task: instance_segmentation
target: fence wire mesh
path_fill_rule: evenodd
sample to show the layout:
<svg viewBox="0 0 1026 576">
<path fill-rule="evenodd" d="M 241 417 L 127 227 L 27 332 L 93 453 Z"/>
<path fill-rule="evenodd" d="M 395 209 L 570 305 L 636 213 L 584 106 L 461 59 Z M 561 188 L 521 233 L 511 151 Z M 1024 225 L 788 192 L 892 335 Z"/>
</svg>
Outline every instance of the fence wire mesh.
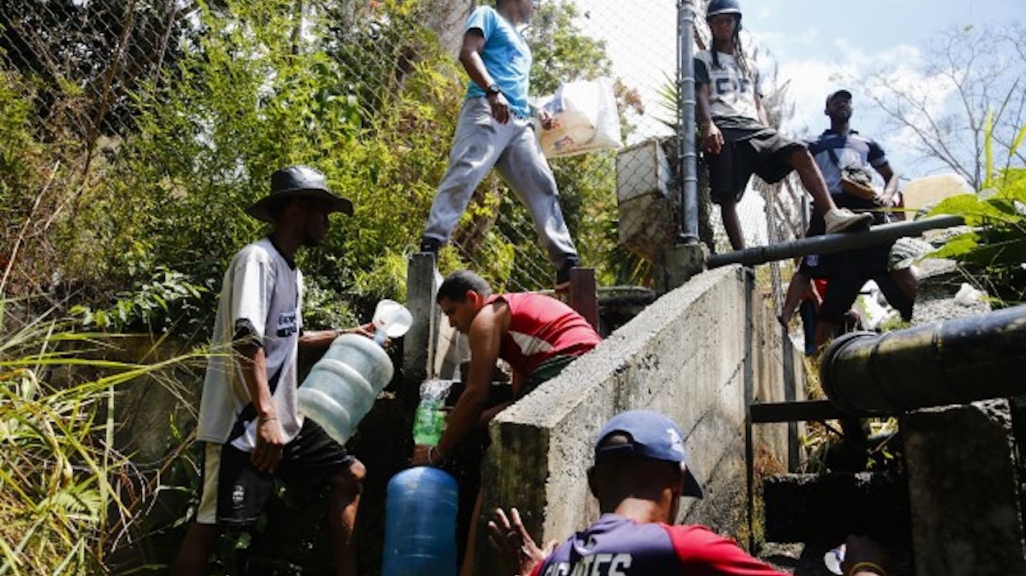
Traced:
<svg viewBox="0 0 1026 576">
<path fill-rule="evenodd" d="M 469 0 L 256 0 L 246 3 L 230 0 L 0 0 L 0 48 L 7 133 L 28 125 L 29 140 L 8 139 L 8 173 L 3 176 L 5 281 L 19 255 L 68 274 L 55 231 L 61 219 L 79 215 L 83 204 L 129 184 L 117 184 L 126 156 L 154 168 L 148 177 L 161 181 L 163 197 L 192 194 L 201 186 L 247 187 L 243 199 L 258 193 L 267 174 L 288 158 L 359 165 L 328 172 L 331 180 L 393 197 L 371 207 L 399 212 L 402 222 L 379 223 L 369 214 L 358 225 L 386 229 L 378 232 L 359 231 L 397 252 L 414 250 L 446 158 L 466 78 L 454 57 L 462 37 L 462 25 L 474 4 Z M 565 215 L 585 265 L 597 268 L 600 284 L 644 284 L 651 259 L 676 235 L 674 149 L 677 22 L 681 1 L 646 0 L 643 7 L 607 0 L 553 0 L 540 3 L 526 35 L 536 57 L 531 89 L 535 97 L 553 94 L 563 82 L 606 76 L 614 81 L 623 148 L 549 160 L 560 188 Z M 528 214 L 494 175 L 480 186 L 450 245 L 455 249 L 441 260 L 449 268 L 466 265 L 502 281 L 504 289 L 529 290 L 551 287 L 554 269 L 541 249 Z M 741 203 L 742 224 L 752 244 L 793 238 L 799 230 L 795 187 L 756 188 Z M 717 214 L 703 198 L 701 223 L 704 239 L 716 252 L 728 249 Z M 368 150 L 363 157 L 334 157 L 340 148 L 356 141 Z M 316 134 L 316 150 L 295 154 L 296 137 Z M 245 105 L 256 109 L 262 127 L 235 121 Z M 216 213 L 237 196 L 187 206 Z M 702 46 L 709 36 L 699 0 L 696 36 Z M 177 114 L 192 139 L 167 137 Z M 18 158 L 19 145 L 45 149 L 30 162 Z M 228 241 L 209 243 L 190 257 L 201 260 Z M 126 244 L 78 235 L 126 252 Z M 237 89 L 238 102 L 216 101 L 210 94 L 230 95 Z M 38 286 L 44 283 L 38 270 L 22 272 Z M 245 141 L 260 137 L 266 149 L 255 150 Z M 378 166 L 390 155 L 397 156 L 393 164 Z M 170 268 L 185 265 L 167 257 Z M 775 214 L 772 234 L 766 217 Z M 166 157 L 139 157 L 157 151 Z M 370 259 L 346 261 L 360 266 Z"/>
</svg>

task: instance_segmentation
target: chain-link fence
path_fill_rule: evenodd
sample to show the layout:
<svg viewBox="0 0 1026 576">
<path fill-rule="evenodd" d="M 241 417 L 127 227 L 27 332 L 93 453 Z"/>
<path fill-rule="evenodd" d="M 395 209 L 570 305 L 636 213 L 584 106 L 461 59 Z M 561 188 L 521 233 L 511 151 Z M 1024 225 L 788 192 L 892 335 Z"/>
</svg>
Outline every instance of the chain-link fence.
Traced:
<svg viewBox="0 0 1026 576">
<path fill-rule="evenodd" d="M 392 254 L 407 252 L 417 244 L 434 189 L 441 177 L 466 79 L 454 57 L 462 38 L 462 24 L 473 7 L 469 0 L 374 1 L 338 0 L 262 0 L 257 2 L 172 0 L 0 0 L 0 56 L 4 77 L 8 175 L 3 176 L 5 282 L 18 261 L 45 262 L 64 277 L 75 275 L 63 242 L 98 243 L 125 252 L 145 250 L 147 263 L 179 269 L 188 265 L 140 238 L 134 241 L 60 228 L 72 216 L 95 228 L 82 204 L 101 205 L 119 192 L 115 214 L 127 202 L 147 197 L 148 207 L 168 209 L 168 198 L 197 197 L 199 187 L 244 188 L 243 196 L 183 204 L 193 211 L 235 219 L 224 203 L 260 194 L 266 174 L 291 159 L 339 166 L 326 172 L 338 186 L 356 186 L 358 206 L 399 213 L 402 223 L 368 213 L 345 232 L 374 240 L 354 252 L 376 245 Z M 585 265 L 597 268 L 600 284 L 645 284 L 649 259 L 676 235 L 674 154 L 676 54 L 679 1 L 649 0 L 641 7 L 605 0 L 555 0 L 540 3 L 526 34 L 536 57 L 531 89 L 536 98 L 555 93 L 565 82 L 606 76 L 614 82 L 623 148 L 549 160 L 561 191 L 564 212 Z M 527 213 L 496 177 L 481 185 L 441 261 L 444 267 L 473 266 L 511 290 L 551 287 L 553 268 L 542 251 Z M 739 211 L 750 243 L 787 239 L 795 235 L 795 194 L 759 189 L 747 193 Z M 716 212 L 702 201 L 702 237 L 719 252 L 727 248 Z M 375 256 L 346 256 L 350 284 L 375 285 L 359 271 L 381 272 Z M 93 249 L 83 259 L 125 269 L 134 265 Z M 246 234 L 234 229 L 234 236 L 197 248 L 199 261 Z M 140 178 L 148 171 L 142 194 L 127 194 L 124 174 Z M 37 289 L 50 281 L 37 267 L 23 278 Z M 222 230 L 211 225 L 178 233 L 218 238 Z M 708 36 L 699 0 L 696 36 L 702 46 Z M 766 218 L 776 209 L 772 233 Z M 128 156 L 145 168 L 126 165 Z M 355 142 L 362 154 L 348 154 Z"/>
</svg>

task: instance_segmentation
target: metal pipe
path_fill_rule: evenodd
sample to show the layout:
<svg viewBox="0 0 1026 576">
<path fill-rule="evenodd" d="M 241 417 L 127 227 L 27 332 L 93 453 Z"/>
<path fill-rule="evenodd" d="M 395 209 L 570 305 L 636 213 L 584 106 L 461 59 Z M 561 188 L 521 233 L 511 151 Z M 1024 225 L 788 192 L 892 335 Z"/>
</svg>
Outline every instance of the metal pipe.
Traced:
<svg viewBox="0 0 1026 576">
<path fill-rule="evenodd" d="M 849 414 L 897 414 L 918 408 L 968 403 L 973 401 L 1014 396 L 1026 393 L 1026 305 L 919 326 L 914 328 L 881 334 L 860 332 L 844 335 L 833 342 L 823 355 L 820 366 L 821 384 L 826 395 L 835 406 Z"/>
<path fill-rule="evenodd" d="M 677 144 L 677 171 L 681 184 L 678 244 L 695 244 L 699 242 L 698 225 L 698 187 L 696 141 L 696 116 L 695 111 L 696 103 L 693 56 L 694 34 L 694 0 L 678 0 L 677 98 L 678 123 Z"/>
<path fill-rule="evenodd" d="M 809 237 L 788 242 L 711 255 L 706 262 L 709 269 L 731 264 L 740 264 L 749 266 L 814 254 L 824 254 L 876 245 L 895 240 L 900 237 L 917 236 L 927 230 L 952 227 L 964 224 L 964 220 L 961 216 L 941 215 L 908 222 L 898 222 L 874 226 L 869 231 L 842 233 Z"/>
</svg>

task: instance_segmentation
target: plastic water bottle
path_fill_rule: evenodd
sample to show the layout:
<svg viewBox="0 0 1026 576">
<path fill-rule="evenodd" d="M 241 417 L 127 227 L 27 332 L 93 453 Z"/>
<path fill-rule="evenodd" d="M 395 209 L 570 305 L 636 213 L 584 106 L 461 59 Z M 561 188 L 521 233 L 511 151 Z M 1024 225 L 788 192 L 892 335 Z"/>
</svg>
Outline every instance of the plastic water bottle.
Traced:
<svg viewBox="0 0 1026 576">
<path fill-rule="evenodd" d="M 298 410 L 322 427 L 336 442 L 343 444 L 351 437 L 359 423 L 370 410 L 378 395 L 391 380 L 393 373 L 392 361 L 384 350 L 367 337 L 351 334 L 344 334 L 336 338 L 322 358 L 314 366 L 298 390 Z"/>
<path fill-rule="evenodd" d="M 420 403 L 416 412 L 413 433 L 415 444 L 424 445 L 437 445 L 445 426 L 445 413 L 441 408 L 443 403 L 440 399 L 425 398 Z"/>
<path fill-rule="evenodd" d="M 386 521 L 383 554 L 382 576 L 455 576 L 457 551 L 455 538 L 458 491 L 456 480 L 444 471 L 431 467 L 416 467 L 398 473 L 388 483 L 386 497 Z"/>
</svg>

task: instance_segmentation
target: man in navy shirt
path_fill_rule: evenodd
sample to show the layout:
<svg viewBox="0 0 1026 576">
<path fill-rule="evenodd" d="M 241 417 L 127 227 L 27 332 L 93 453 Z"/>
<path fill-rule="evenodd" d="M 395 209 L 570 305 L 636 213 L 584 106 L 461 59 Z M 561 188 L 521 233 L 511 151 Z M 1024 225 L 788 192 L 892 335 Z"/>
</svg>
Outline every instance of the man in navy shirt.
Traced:
<svg viewBox="0 0 1026 576">
<path fill-rule="evenodd" d="M 836 204 L 856 212 L 872 214 L 875 225 L 888 222 L 887 208 L 892 207 L 897 193 L 898 179 L 890 164 L 884 151 L 877 142 L 851 129 L 852 95 L 848 90 L 838 90 L 827 96 L 824 113 L 830 118 L 830 127 L 808 146 Z M 890 305 L 894 307 L 905 321 L 911 320 L 916 291 L 916 279 L 910 268 L 888 271 L 889 256 L 893 242 L 825 255 L 815 255 L 805 258 L 788 288 L 788 299 L 800 294 L 811 278 L 829 278 L 829 284 L 816 316 L 815 348 L 828 342 L 844 321 L 845 315 L 854 303 L 863 285 L 869 280 L 875 280 Z M 882 190 L 872 186 L 853 186 L 842 181 L 842 172 L 854 168 L 868 175 L 871 168 L 886 182 Z M 824 220 L 814 211 L 806 237 L 824 234 Z"/>
<path fill-rule="evenodd" d="M 674 525 L 682 496 L 702 497 L 703 492 L 686 462 L 682 430 L 672 420 L 658 413 L 646 410 L 633 410 L 614 416 L 600 431 L 595 448 L 595 464 L 588 472 L 589 487 L 598 500 L 602 515 L 595 523 L 571 537 L 546 557 L 527 533 L 515 508 L 508 517 L 502 510 L 496 510 L 496 519 L 489 523 L 491 544 L 507 559 L 515 559 L 515 572 L 522 576 L 655 576 L 691 574 L 737 576 L 780 576 L 784 574 L 749 555 L 734 542 L 698 525 Z M 864 538 L 852 537 L 848 539 L 844 567 L 846 576 L 885 576 L 887 560 L 882 550 Z"/>
</svg>

